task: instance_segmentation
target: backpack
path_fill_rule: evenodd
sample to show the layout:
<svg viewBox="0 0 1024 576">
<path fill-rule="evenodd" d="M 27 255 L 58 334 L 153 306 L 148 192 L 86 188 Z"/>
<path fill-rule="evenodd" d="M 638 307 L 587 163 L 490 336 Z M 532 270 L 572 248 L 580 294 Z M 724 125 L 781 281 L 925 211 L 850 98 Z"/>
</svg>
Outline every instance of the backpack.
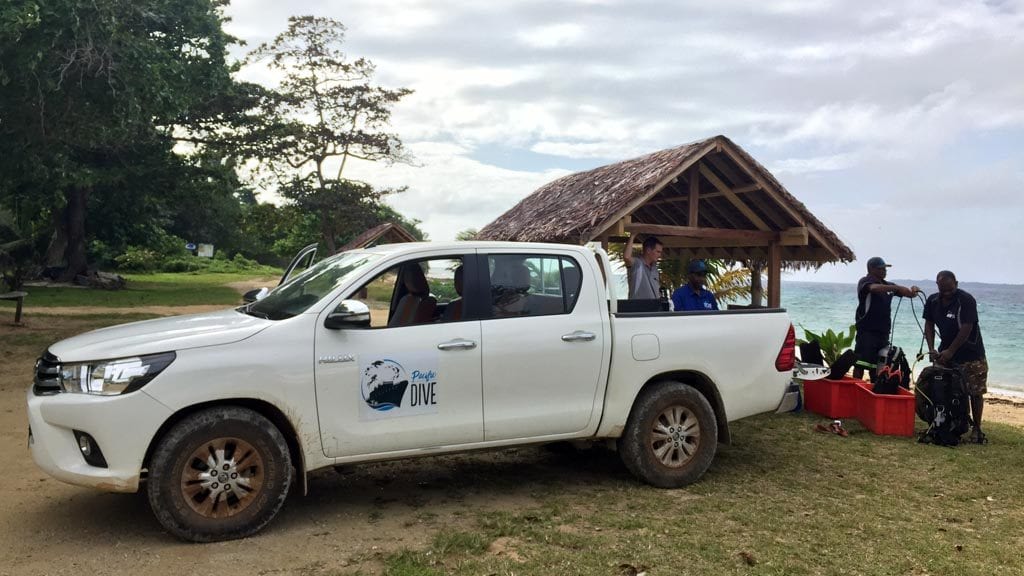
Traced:
<svg viewBox="0 0 1024 576">
<path fill-rule="evenodd" d="M 909 390 L 911 377 L 911 369 L 902 348 L 893 346 L 884 349 L 880 356 L 873 382 L 873 392 L 877 394 L 898 394 L 898 388 L 902 387 Z"/>
<path fill-rule="evenodd" d="M 930 425 L 919 438 L 919 442 L 947 446 L 955 446 L 959 444 L 963 434 L 967 432 L 972 422 L 969 411 L 969 396 L 966 389 L 964 375 L 961 368 L 946 368 L 938 366 L 929 366 L 922 371 L 915 385 L 915 405 L 917 416 Z"/>
</svg>

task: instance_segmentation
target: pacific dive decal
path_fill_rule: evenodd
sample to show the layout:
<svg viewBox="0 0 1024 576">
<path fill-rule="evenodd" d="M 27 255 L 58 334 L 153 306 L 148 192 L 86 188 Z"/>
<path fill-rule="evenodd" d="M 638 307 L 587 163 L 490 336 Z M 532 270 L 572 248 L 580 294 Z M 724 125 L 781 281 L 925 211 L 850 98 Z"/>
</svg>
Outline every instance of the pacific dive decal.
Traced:
<svg viewBox="0 0 1024 576">
<path fill-rule="evenodd" d="M 362 419 L 375 419 L 436 413 L 438 412 L 438 395 L 437 361 L 435 356 L 405 358 L 400 362 L 393 359 L 377 359 L 361 365 L 360 391 L 363 402 L 360 411 Z"/>
</svg>

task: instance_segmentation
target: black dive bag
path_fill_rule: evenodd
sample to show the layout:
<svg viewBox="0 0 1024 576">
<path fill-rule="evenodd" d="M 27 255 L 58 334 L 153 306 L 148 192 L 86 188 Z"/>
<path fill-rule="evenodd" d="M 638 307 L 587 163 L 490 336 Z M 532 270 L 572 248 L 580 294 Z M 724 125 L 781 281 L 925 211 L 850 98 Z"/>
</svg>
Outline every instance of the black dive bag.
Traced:
<svg viewBox="0 0 1024 576">
<path fill-rule="evenodd" d="M 915 385 L 915 405 L 917 416 L 930 426 L 919 438 L 919 442 L 947 446 L 957 446 L 961 441 L 961 436 L 969 430 L 971 423 L 969 408 L 969 397 L 966 386 L 966 381 L 962 368 L 949 368 L 938 366 L 930 366 L 922 370 Z"/>
</svg>

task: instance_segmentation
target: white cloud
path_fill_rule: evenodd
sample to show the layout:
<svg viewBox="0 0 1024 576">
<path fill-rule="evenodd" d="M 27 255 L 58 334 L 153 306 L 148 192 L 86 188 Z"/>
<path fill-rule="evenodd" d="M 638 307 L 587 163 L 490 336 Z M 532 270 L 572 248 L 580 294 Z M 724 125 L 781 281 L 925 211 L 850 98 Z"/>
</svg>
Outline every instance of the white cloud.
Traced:
<svg viewBox="0 0 1024 576">
<path fill-rule="evenodd" d="M 353 165 L 349 177 L 364 179 L 382 187 L 410 186 L 408 191 L 388 198 L 387 202 L 407 217 L 423 220 L 421 227 L 434 240 L 452 240 L 459 231 L 471 228 L 481 228 L 496 218 L 538 187 L 569 172 L 562 170 L 550 170 L 539 172 L 528 172 L 505 169 L 481 163 L 468 157 L 470 149 L 449 143 L 437 142 L 420 142 L 410 147 L 417 158 L 417 166 L 395 165 L 388 167 L 363 163 Z"/>
<path fill-rule="evenodd" d="M 563 158 L 567 167 L 614 161 L 721 133 L 745 147 L 861 255 L 877 251 L 903 262 L 926 261 L 921 271 L 937 262 L 921 244 L 934 236 L 937 222 L 951 230 L 968 229 L 968 239 L 941 245 L 943 259 L 992 260 L 1005 245 L 1022 249 L 1021 170 L 1024 160 L 1024 86 L 1017 71 L 1024 70 L 1024 1 L 966 2 L 959 0 L 829 0 L 750 3 L 742 0 L 703 2 L 572 0 L 540 2 L 401 0 L 384 6 L 375 0 L 348 0 L 343 6 L 328 0 L 235 0 L 228 10 L 236 19 L 229 30 L 255 44 L 282 31 L 287 15 L 309 13 L 338 17 L 349 27 L 347 52 L 374 60 L 381 84 L 417 90 L 394 109 L 393 128 L 416 154 L 420 167 L 361 167 L 361 174 L 378 186 L 410 185 L 410 192 L 390 199 L 403 213 L 422 219 L 432 238 L 451 238 L 459 229 L 482 226 L 536 188 L 567 171 L 550 169 Z M 1024 280 L 1024 272 L 1005 266 L 987 266 L 993 278 Z M 486 163 L 495 148 L 512 157 L 515 170 Z M 836 267 L 819 279 L 855 278 L 861 271 Z M 248 69 L 247 77 L 265 82 L 273 77 Z M 966 213 L 982 224 L 962 223 Z M 984 280 L 983 262 L 974 278 Z"/>
<path fill-rule="evenodd" d="M 832 155 L 807 158 L 790 158 L 776 162 L 772 165 L 771 170 L 776 174 L 798 174 L 827 171 L 845 170 L 855 165 L 860 160 L 857 154 L 841 153 Z"/>
<path fill-rule="evenodd" d="M 524 44 L 533 48 L 548 49 L 565 47 L 575 44 L 585 35 L 585 29 L 578 24 L 565 23 L 544 26 L 526 30 L 517 33 L 517 38 Z"/>
</svg>

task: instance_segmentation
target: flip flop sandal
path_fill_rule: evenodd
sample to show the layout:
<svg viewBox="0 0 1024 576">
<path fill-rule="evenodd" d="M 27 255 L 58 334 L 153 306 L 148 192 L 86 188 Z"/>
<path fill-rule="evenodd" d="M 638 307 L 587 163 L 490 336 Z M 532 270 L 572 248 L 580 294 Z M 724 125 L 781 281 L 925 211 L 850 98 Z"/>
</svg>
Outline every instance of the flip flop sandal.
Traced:
<svg viewBox="0 0 1024 576">
<path fill-rule="evenodd" d="M 835 434 L 844 437 L 848 437 L 849 433 L 839 424 L 833 422 L 826 426 L 826 425 L 820 423 L 815 425 L 814 430 L 818 432 Z"/>
<path fill-rule="evenodd" d="M 848 437 L 849 434 L 847 430 L 843 428 L 841 424 L 837 423 L 833 423 L 829 427 L 831 432 L 842 437 Z"/>
</svg>

